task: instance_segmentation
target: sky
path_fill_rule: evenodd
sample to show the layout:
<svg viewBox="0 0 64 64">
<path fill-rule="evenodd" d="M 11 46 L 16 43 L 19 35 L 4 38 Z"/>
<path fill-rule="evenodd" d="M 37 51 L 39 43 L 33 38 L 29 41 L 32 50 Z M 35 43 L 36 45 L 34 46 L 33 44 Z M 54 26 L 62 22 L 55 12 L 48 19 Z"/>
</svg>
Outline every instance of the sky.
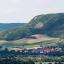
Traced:
<svg viewBox="0 0 64 64">
<path fill-rule="evenodd" d="M 64 13 L 64 0 L 0 0 L 0 23 L 23 23 L 28 22 L 35 16 L 42 14 L 55 13 Z"/>
</svg>

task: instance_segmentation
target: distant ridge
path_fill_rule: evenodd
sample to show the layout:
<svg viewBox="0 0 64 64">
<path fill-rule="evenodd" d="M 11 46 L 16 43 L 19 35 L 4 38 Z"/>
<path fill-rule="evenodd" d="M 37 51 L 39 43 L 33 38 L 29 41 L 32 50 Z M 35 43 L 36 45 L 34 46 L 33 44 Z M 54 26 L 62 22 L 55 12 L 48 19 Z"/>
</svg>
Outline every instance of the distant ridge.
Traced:
<svg viewBox="0 0 64 64">
<path fill-rule="evenodd" d="M 22 26 L 26 23 L 0 23 L 0 32 L 2 30 L 6 30 L 15 28 L 21 26 Z"/>
</svg>

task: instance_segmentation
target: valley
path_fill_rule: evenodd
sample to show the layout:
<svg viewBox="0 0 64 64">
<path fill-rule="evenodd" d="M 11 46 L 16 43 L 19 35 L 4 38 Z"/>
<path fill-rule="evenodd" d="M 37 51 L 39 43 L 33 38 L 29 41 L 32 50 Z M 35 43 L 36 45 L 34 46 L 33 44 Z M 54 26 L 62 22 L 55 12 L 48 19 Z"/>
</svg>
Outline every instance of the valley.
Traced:
<svg viewBox="0 0 64 64">
<path fill-rule="evenodd" d="M 16 60 L 21 59 L 26 60 L 26 58 L 30 59 L 36 63 L 41 62 L 50 62 L 54 61 L 52 62 L 56 61 L 54 62 L 64 61 L 64 13 L 56 13 L 54 14 L 45 14 L 36 16 L 32 19 L 31 19 L 29 23 L 22 23 L 18 24 L 20 23 L 11 24 L 13 23 L 9 24 L 0 24 L 0 57 L 3 59 L 11 59 L 9 58 L 13 59 L 14 58 Z"/>
</svg>

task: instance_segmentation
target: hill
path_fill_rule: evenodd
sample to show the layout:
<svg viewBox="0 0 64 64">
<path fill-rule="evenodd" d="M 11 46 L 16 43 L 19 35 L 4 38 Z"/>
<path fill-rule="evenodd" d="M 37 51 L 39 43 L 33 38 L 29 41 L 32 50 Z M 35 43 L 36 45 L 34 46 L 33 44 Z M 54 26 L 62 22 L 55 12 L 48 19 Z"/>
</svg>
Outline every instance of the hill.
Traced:
<svg viewBox="0 0 64 64">
<path fill-rule="evenodd" d="M 0 39 L 7 40 L 15 40 L 23 38 L 30 38 L 32 35 L 37 34 L 42 34 L 47 36 L 60 38 L 64 38 L 64 13 L 54 13 L 56 14 L 51 14 L 41 15 L 35 16 L 30 22 L 26 24 L 22 27 L 18 27 L 18 28 L 4 31 L 0 32 Z"/>
<path fill-rule="evenodd" d="M 64 37 L 64 13 L 57 13 L 55 14 L 49 14 L 43 15 L 39 15 L 33 18 L 28 24 L 29 27 L 33 29 L 35 30 L 31 33 L 37 33 L 44 34 L 48 36 L 59 37 Z"/>
</svg>

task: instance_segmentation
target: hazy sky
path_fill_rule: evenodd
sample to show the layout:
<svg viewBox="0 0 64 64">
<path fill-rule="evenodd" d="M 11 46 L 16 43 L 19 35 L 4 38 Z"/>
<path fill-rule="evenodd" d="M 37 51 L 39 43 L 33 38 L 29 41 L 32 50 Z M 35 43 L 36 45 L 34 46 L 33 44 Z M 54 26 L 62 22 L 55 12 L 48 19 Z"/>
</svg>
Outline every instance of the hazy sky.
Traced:
<svg viewBox="0 0 64 64">
<path fill-rule="evenodd" d="M 0 0 L 0 20 L 1 24 L 3 21 L 3 23 L 8 22 L 8 23 L 13 22 L 27 22 L 31 20 L 29 19 L 31 19 L 35 16 L 41 14 L 53 13 L 64 12 L 64 0 Z"/>
</svg>

